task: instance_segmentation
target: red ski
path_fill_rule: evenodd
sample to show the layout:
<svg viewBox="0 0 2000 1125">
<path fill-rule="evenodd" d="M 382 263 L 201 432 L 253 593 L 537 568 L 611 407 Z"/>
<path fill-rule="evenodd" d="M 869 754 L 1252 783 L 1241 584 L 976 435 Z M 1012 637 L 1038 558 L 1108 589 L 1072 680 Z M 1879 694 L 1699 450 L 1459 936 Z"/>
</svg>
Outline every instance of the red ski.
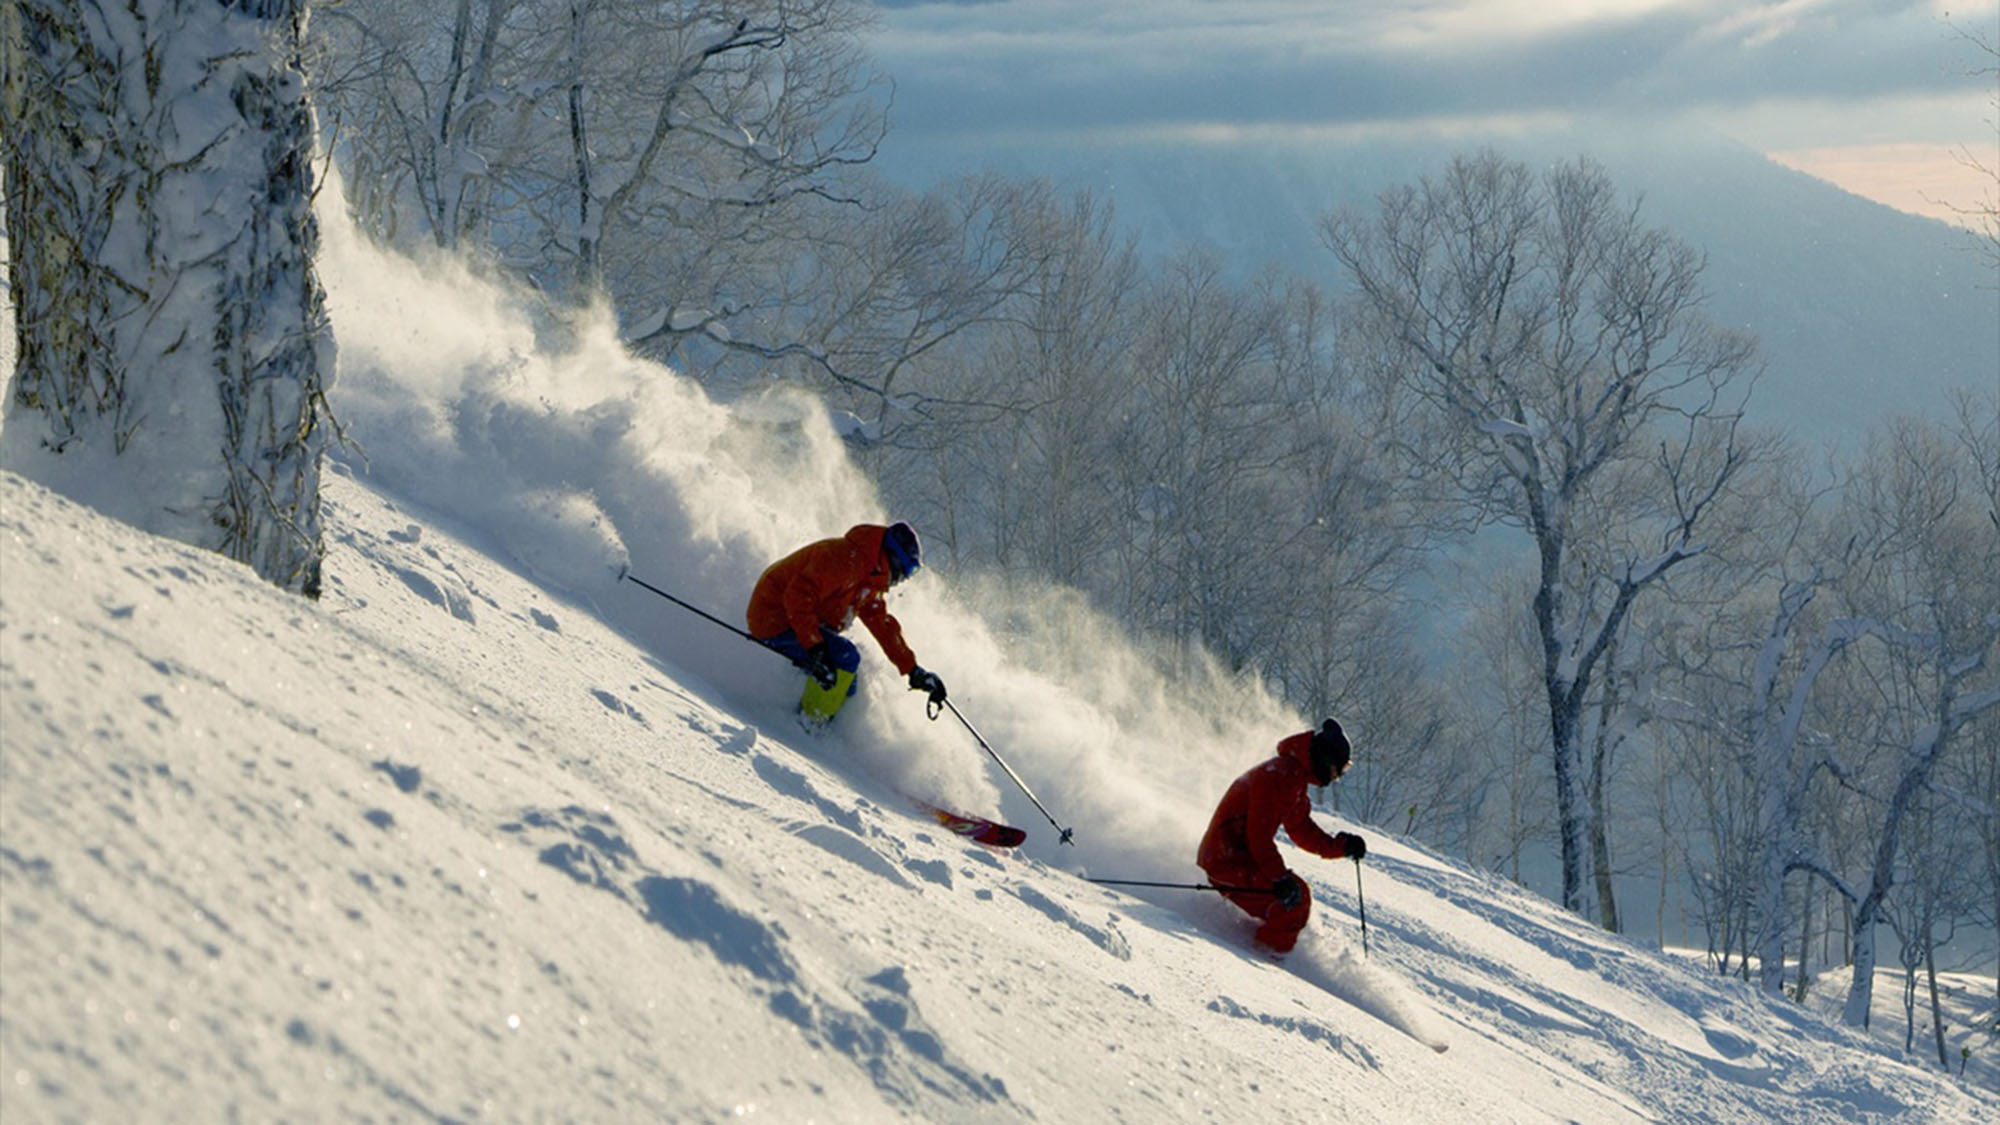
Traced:
<svg viewBox="0 0 2000 1125">
<path fill-rule="evenodd" d="M 954 833 L 979 843 L 998 848 L 1014 848 L 1026 840 L 1026 834 L 1023 830 L 984 818 L 957 814 L 929 805 L 924 808 L 942 825 Z"/>
</svg>

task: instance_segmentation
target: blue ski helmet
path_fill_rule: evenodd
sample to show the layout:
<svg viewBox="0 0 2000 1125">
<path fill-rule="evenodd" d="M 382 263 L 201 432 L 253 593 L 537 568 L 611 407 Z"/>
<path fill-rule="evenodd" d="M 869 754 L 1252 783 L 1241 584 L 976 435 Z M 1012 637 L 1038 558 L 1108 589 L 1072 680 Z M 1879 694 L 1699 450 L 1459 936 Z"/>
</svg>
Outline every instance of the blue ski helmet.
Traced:
<svg viewBox="0 0 2000 1125">
<path fill-rule="evenodd" d="M 916 531 L 906 522 L 898 521 L 887 529 L 883 538 L 883 550 L 888 562 L 892 584 L 901 582 L 921 567 L 921 547 Z"/>
</svg>

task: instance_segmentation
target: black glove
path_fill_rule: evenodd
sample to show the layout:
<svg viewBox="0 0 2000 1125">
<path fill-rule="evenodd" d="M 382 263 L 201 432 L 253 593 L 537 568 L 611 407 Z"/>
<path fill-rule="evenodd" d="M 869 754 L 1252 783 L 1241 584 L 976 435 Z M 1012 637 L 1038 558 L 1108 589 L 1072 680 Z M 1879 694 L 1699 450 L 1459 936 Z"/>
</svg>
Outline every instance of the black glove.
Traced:
<svg viewBox="0 0 2000 1125">
<path fill-rule="evenodd" d="M 914 666 L 909 675 L 908 682 L 911 689 L 927 692 L 929 697 L 928 703 L 933 706 L 941 706 L 947 698 L 946 689 L 941 679 L 935 674 L 926 670 L 920 666 Z"/>
<path fill-rule="evenodd" d="M 1362 837 L 1353 833 L 1341 832 L 1334 836 L 1335 842 L 1341 846 L 1345 857 L 1358 861 L 1365 857 L 1367 850 L 1366 844 Z"/>
<path fill-rule="evenodd" d="M 1272 892 L 1277 898 L 1279 904 L 1287 909 L 1296 908 L 1303 900 L 1305 889 L 1303 882 L 1294 873 L 1288 872 L 1272 884 Z"/>
<path fill-rule="evenodd" d="M 809 654 L 805 669 L 812 678 L 823 689 L 832 689 L 836 684 L 838 670 L 826 645 L 822 644 L 813 648 Z"/>
</svg>

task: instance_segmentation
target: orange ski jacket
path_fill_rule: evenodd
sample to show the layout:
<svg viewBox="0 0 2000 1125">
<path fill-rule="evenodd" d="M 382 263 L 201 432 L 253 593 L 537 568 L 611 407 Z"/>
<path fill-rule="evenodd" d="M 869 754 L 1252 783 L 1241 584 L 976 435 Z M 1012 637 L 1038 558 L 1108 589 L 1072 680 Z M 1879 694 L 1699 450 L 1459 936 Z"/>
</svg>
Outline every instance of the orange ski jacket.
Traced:
<svg viewBox="0 0 2000 1125">
<path fill-rule="evenodd" d="M 891 584 L 889 563 L 882 545 L 886 526 L 860 523 L 841 536 L 812 542 L 777 561 L 764 571 L 753 589 L 746 615 L 749 633 L 759 639 L 775 638 L 790 629 L 808 652 L 820 643 L 820 627 L 843 632 L 858 616 L 900 674 L 908 675 L 917 663 L 904 639 L 898 621 L 887 611 L 884 597 Z"/>
<path fill-rule="evenodd" d="M 1343 846 L 1311 819 L 1307 788 L 1310 778 L 1311 730 L 1287 737 L 1277 744 L 1275 756 L 1241 774 L 1225 792 L 1201 841 L 1196 862 L 1219 881 L 1261 886 L 1272 884 L 1289 870 L 1274 840 L 1281 826 L 1295 844 L 1306 851 L 1330 860 L 1347 857 Z"/>
</svg>

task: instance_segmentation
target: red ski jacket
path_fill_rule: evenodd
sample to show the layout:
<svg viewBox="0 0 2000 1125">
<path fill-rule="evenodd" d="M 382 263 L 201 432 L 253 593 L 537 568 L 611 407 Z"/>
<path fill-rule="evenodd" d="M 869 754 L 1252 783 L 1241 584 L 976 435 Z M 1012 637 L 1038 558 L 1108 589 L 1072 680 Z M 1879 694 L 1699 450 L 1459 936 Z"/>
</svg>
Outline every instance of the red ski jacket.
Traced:
<svg viewBox="0 0 2000 1125">
<path fill-rule="evenodd" d="M 917 663 L 904 639 L 898 621 L 887 612 L 884 597 L 891 584 L 889 564 L 882 546 L 885 526 L 860 523 L 840 537 L 813 542 L 772 564 L 760 577 L 751 596 L 746 615 L 749 633 L 760 639 L 771 639 L 791 630 L 808 651 L 820 644 L 820 626 L 842 631 L 858 616 L 899 672 L 907 676 Z"/>
<path fill-rule="evenodd" d="M 1275 756 L 1240 775 L 1227 790 L 1214 813 L 1199 848 L 1197 863 L 1217 881 L 1267 887 L 1289 871 L 1274 839 L 1281 825 L 1296 846 L 1326 859 L 1342 859 L 1347 855 L 1341 845 L 1311 819 L 1309 796 L 1311 730 L 1284 738 L 1277 744 Z"/>
</svg>

